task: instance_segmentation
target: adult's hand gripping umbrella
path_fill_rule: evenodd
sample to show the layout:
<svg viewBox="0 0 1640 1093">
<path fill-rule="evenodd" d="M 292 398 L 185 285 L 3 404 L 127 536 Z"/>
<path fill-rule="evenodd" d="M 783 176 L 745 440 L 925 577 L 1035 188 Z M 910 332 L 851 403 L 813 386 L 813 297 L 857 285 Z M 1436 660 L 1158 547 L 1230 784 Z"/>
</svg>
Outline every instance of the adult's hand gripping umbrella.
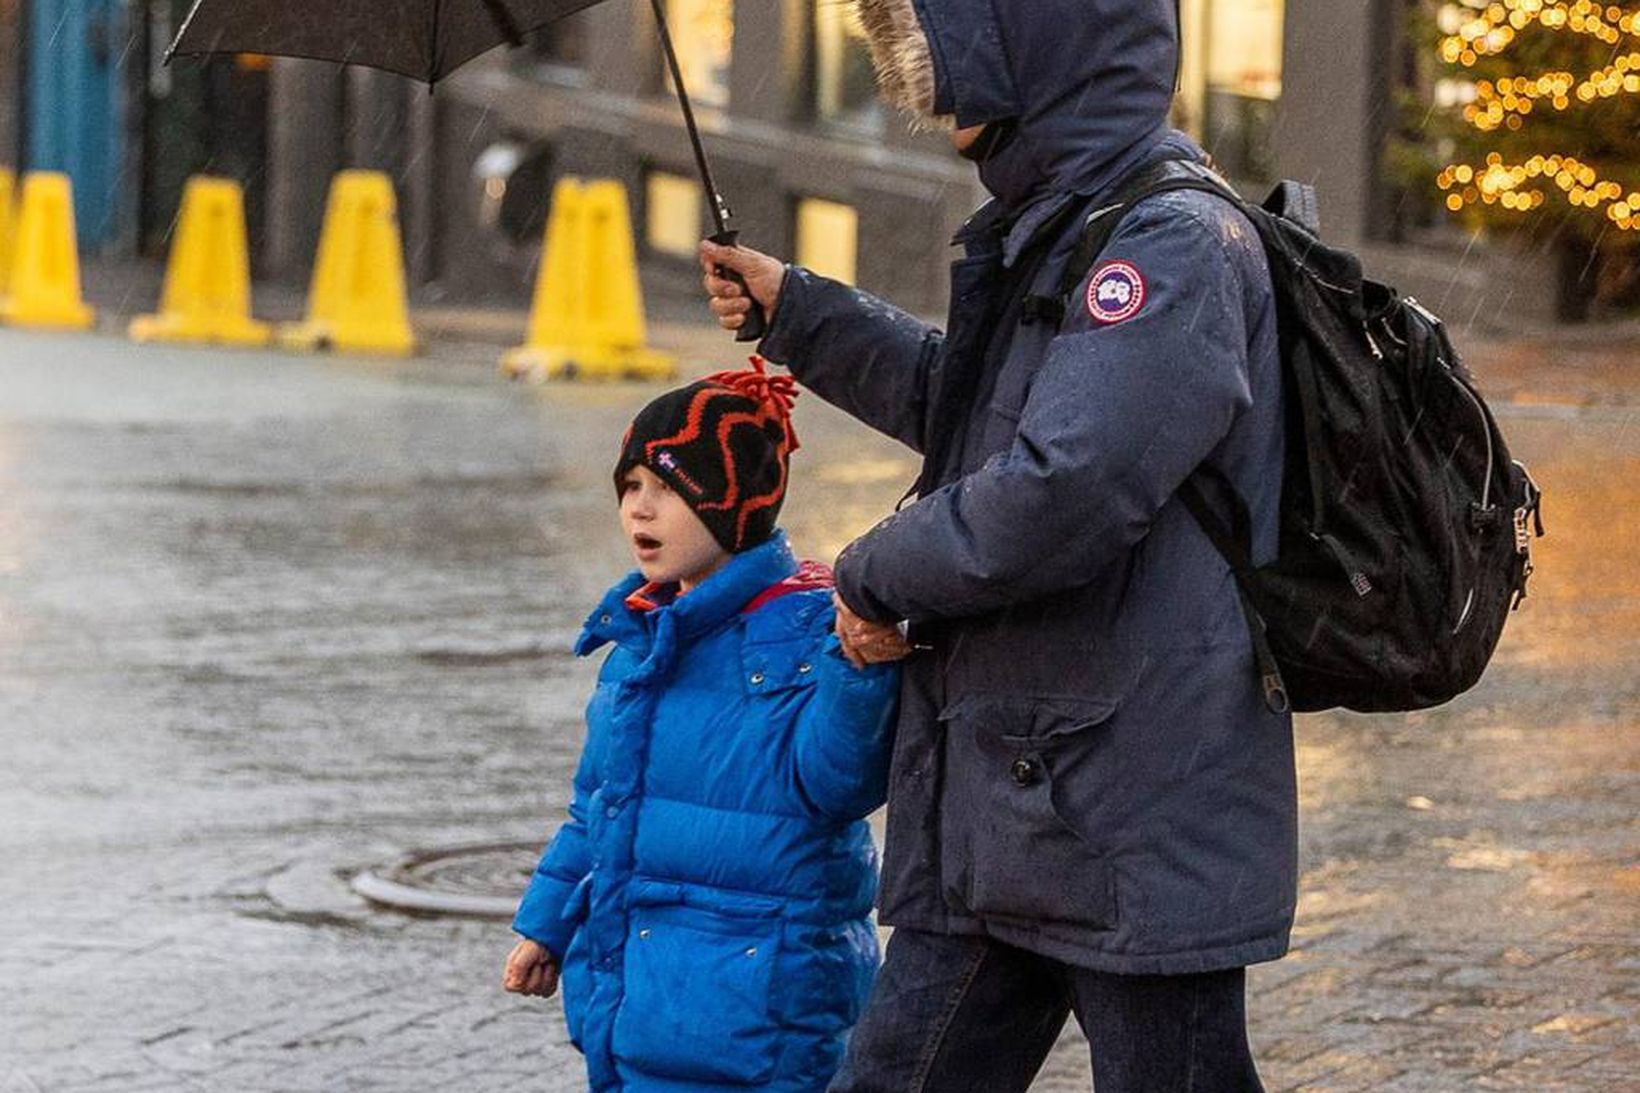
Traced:
<svg viewBox="0 0 1640 1093">
<path fill-rule="evenodd" d="M 594 5 L 601 0 L 338 0 L 317 6 L 294 0 L 197 0 L 165 56 L 168 63 L 175 56 L 250 53 L 312 59 L 377 68 L 434 84 L 463 64 L 500 45 L 520 46 L 525 34 Z M 737 244 L 738 232 L 731 227 L 732 214 L 716 187 L 671 37 L 663 0 L 651 0 L 663 49 L 682 111 L 715 229 L 712 241 L 729 247 Z M 740 341 L 759 341 L 766 329 L 766 317 L 755 303 L 736 339 Z M 746 289 L 742 276 L 721 266 L 716 272 Z"/>
</svg>

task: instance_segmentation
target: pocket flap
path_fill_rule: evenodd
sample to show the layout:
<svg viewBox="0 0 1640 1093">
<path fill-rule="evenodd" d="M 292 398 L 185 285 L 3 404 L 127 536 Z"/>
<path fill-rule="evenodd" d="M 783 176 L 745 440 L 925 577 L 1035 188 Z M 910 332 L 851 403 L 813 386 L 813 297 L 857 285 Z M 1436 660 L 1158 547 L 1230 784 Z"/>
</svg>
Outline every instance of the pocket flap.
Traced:
<svg viewBox="0 0 1640 1093">
<path fill-rule="evenodd" d="M 1042 745 L 1095 728 L 1109 720 L 1123 703 L 1120 695 L 1088 696 L 1037 696 L 970 694 L 953 701 L 941 713 L 941 721 L 958 721 L 974 725 L 981 736 L 995 738 L 1011 744 Z"/>
<path fill-rule="evenodd" d="M 814 641 L 807 639 L 800 642 L 745 644 L 741 650 L 742 683 L 750 694 L 765 693 L 814 684 L 816 680 L 815 663 L 822 650 Z"/>
<path fill-rule="evenodd" d="M 630 906 L 665 906 L 682 904 L 684 900 L 684 889 L 681 884 L 641 879 L 633 879 L 628 888 L 628 902 Z"/>
<path fill-rule="evenodd" d="M 693 885 L 636 878 L 628 889 L 629 904 L 634 907 L 688 906 L 719 916 L 760 919 L 780 917 L 785 908 L 784 902 L 774 898 L 750 893 L 728 892 Z"/>
</svg>

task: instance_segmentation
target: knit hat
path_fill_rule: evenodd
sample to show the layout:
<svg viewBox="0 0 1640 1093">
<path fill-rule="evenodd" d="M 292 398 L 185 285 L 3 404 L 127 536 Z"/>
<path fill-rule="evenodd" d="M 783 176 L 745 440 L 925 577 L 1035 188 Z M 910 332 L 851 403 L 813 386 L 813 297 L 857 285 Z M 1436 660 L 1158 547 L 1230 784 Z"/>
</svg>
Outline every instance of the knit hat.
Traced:
<svg viewBox="0 0 1640 1093">
<path fill-rule="evenodd" d="M 644 466 L 668 483 L 686 502 L 725 550 L 733 554 L 759 545 L 773 535 L 786 490 L 790 455 L 800 447 L 791 424 L 791 408 L 797 396 L 796 383 L 788 376 L 769 376 L 761 359 L 752 356 L 750 370 L 717 373 L 656 398 L 637 415 L 625 437 L 614 477 L 618 496 L 625 476 L 636 466 Z"/>
</svg>

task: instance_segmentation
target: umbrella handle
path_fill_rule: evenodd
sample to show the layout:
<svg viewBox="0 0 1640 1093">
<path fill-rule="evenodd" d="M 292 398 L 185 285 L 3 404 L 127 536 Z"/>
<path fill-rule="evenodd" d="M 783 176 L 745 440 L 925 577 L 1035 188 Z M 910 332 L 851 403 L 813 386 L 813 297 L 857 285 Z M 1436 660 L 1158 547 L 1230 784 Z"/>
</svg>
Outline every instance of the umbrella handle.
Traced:
<svg viewBox="0 0 1640 1093">
<path fill-rule="evenodd" d="M 743 324 L 736 333 L 736 342 L 743 343 L 762 341 L 767 331 L 767 317 L 764 309 L 752 295 L 742 275 L 726 266 L 718 265 L 714 271 L 716 275 L 739 286 L 751 305 Z M 734 247 L 738 245 L 738 231 L 728 229 L 711 237 L 711 242 L 721 246 Z"/>
</svg>

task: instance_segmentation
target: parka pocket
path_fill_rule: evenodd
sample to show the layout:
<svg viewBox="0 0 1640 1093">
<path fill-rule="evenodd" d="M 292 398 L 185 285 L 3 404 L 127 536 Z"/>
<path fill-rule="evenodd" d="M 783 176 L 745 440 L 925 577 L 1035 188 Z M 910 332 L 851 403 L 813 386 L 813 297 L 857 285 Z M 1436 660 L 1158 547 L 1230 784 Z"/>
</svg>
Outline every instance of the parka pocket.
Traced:
<svg viewBox="0 0 1640 1093">
<path fill-rule="evenodd" d="M 970 695 L 944 710 L 946 778 L 941 804 L 941 870 L 945 899 L 955 909 L 981 917 L 1032 924 L 1066 924 L 1104 930 L 1115 924 L 1116 904 L 1112 872 L 1104 850 L 1089 836 L 1090 802 L 1097 795 L 1110 744 L 1107 724 L 1118 704 L 1114 699 Z"/>
<path fill-rule="evenodd" d="M 780 1032 L 772 1006 L 773 973 L 782 940 L 781 903 L 752 897 L 715 898 L 710 907 L 691 902 L 679 886 L 636 882 L 632 888 L 630 923 L 625 952 L 625 996 L 613 1028 L 613 1049 L 617 1058 L 657 1078 L 722 1086 L 761 1085 L 773 1075 L 779 1056 Z"/>
</svg>

